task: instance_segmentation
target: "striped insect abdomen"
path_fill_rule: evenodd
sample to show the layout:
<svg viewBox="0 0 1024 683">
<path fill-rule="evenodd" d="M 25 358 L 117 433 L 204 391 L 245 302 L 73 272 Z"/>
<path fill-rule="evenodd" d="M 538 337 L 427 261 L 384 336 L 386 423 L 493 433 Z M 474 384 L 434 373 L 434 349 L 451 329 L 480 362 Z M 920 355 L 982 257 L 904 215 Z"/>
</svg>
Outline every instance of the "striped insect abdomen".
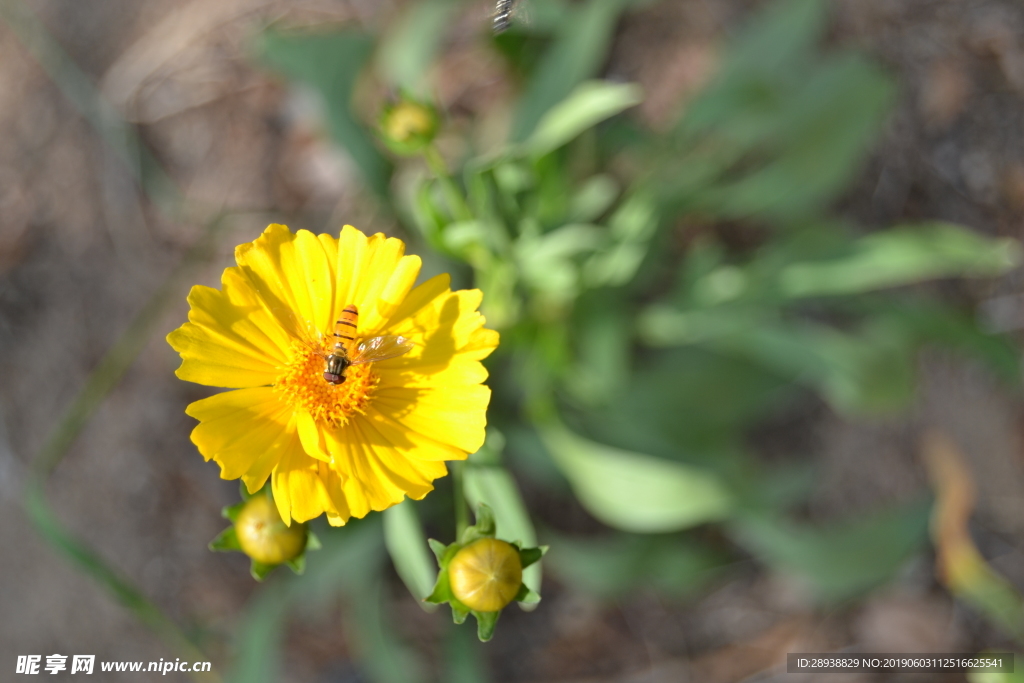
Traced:
<svg viewBox="0 0 1024 683">
<path fill-rule="evenodd" d="M 354 305 L 349 305 L 342 312 L 340 317 L 336 322 L 334 334 L 335 340 L 335 351 L 350 357 L 355 345 L 355 340 L 358 321 L 358 308 Z"/>
</svg>

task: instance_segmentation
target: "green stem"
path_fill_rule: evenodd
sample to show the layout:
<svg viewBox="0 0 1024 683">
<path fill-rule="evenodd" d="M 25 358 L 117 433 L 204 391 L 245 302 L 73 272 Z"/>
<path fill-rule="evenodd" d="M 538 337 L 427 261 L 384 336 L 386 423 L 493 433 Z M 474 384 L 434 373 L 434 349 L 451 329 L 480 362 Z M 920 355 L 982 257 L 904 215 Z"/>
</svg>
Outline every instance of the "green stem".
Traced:
<svg viewBox="0 0 1024 683">
<path fill-rule="evenodd" d="M 473 219 L 473 214 L 462 192 L 453 180 L 445 162 L 435 146 L 431 144 L 426 146 L 422 152 L 425 161 L 440 183 L 449 209 L 457 220 L 466 221 Z"/>
<path fill-rule="evenodd" d="M 456 543 L 460 540 L 464 532 L 469 525 L 469 511 L 464 490 L 464 473 L 465 463 L 461 461 L 456 461 L 452 463 L 453 493 L 455 510 L 456 530 Z"/>
</svg>

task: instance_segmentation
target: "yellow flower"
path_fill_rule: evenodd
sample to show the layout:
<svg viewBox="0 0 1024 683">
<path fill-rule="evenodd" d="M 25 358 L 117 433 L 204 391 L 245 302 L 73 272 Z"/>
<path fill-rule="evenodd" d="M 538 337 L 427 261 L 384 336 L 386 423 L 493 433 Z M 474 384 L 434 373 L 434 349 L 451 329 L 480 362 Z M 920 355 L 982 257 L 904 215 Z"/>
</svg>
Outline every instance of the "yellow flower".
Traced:
<svg viewBox="0 0 1024 683">
<path fill-rule="evenodd" d="M 220 290 L 198 285 L 191 290 L 189 322 L 168 335 L 168 341 L 183 359 L 177 377 L 201 384 L 234 389 L 191 404 L 185 412 L 200 421 L 191 438 L 204 457 L 220 464 L 222 479 L 241 478 L 251 493 L 257 491 L 271 477 L 274 499 L 284 522 L 303 522 L 325 513 L 333 526 L 401 502 L 404 496 L 419 500 L 434 488 L 431 481 L 447 473 L 444 461 L 464 459 L 483 444 L 490 391 L 482 383 L 488 375 L 481 362 L 498 344 L 498 333 L 483 328 L 479 290 L 450 291 L 448 275 L 441 275 L 413 288 L 421 263 L 417 256 L 405 256 L 402 241 L 379 234 L 369 237 L 347 225 L 337 239 L 271 224 L 259 239 L 235 248 L 237 266 L 225 269 Z M 333 385 L 324 380 L 325 358 L 334 346 L 334 323 L 350 304 L 358 307 L 357 338 L 399 334 L 415 343 L 411 351 L 394 358 L 348 367 L 343 383 Z"/>
</svg>

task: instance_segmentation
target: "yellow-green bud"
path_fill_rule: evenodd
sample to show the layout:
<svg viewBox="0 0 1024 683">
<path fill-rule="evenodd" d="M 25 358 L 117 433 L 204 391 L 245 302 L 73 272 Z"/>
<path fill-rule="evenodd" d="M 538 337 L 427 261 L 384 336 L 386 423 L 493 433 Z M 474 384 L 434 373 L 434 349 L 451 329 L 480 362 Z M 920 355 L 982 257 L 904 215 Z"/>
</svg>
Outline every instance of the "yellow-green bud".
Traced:
<svg viewBox="0 0 1024 683">
<path fill-rule="evenodd" d="M 380 119 L 379 126 L 381 138 L 392 150 L 400 154 L 409 154 L 416 153 L 432 141 L 437 131 L 438 123 L 437 113 L 430 106 L 409 100 L 404 100 L 386 109 Z"/>
<path fill-rule="evenodd" d="M 239 546 L 253 560 L 268 565 L 275 565 L 295 559 L 303 552 L 307 542 L 307 529 L 305 524 L 294 523 L 290 526 L 286 526 L 280 516 L 274 503 L 266 495 L 258 495 L 249 499 L 238 513 L 234 523 Z"/>
<path fill-rule="evenodd" d="M 519 550 L 507 542 L 492 538 L 481 538 L 460 549 L 455 555 L 448 566 L 452 594 L 468 608 L 482 612 L 495 612 L 504 608 L 515 598 L 522 584 L 522 565 Z"/>
</svg>

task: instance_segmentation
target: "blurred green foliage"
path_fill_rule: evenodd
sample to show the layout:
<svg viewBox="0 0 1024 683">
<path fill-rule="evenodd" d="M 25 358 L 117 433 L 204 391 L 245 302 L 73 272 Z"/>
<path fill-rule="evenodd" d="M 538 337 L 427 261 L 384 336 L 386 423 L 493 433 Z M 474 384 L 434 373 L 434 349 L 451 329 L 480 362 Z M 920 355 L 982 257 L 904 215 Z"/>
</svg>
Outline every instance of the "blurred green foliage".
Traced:
<svg viewBox="0 0 1024 683">
<path fill-rule="evenodd" d="M 411 4 L 402 18 L 380 36 L 346 31 L 311 35 L 268 30 L 259 49 L 266 64 L 322 93 L 332 136 L 349 152 L 380 199 L 439 255 L 470 268 L 490 325 L 504 334 L 493 366 L 491 422 L 513 436 L 507 449 L 497 431 L 465 470 L 466 496 L 495 509 L 501 537 L 536 542 L 530 515 L 506 466 L 530 472 L 553 491 L 570 491 L 597 520 L 620 531 L 595 540 L 552 530 L 549 564 L 570 584 L 608 599 L 643 584 L 671 595 L 690 595 L 745 554 L 804 581 L 823 603 L 851 599 L 889 579 L 927 540 L 928 499 L 838 522 L 810 525 L 791 514 L 814 485 L 805 453 L 769 469 L 750 452 L 747 431 L 809 391 L 850 417 L 891 413 L 907 408 L 915 396 L 916 354 L 934 344 L 972 355 L 1010 382 L 1018 381 L 1018 356 L 1012 346 L 979 330 L 970 314 L 935 301 L 918 283 L 938 278 L 997 276 L 1021 262 L 1021 246 L 941 222 L 867 231 L 831 214 L 829 208 L 855 177 L 894 100 L 894 80 L 859 51 L 821 48 L 828 15 L 821 0 L 785 0 L 766 5 L 731 42 L 714 77 L 665 133 L 649 130 L 627 114 L 644 96 L 636 85 L 594 79 L 601 73 L 618 18 L 642 3 L 620 0 L 531 3 L 534 19 L 492 40 L 521 84 L 505 139 L 480 150 L 466 129 L 453 160 L 432 146 L 399 177 L 372 144 L 371 117 L 358 118 L 351 96 L 357 77 L 429 99 L 431 62 L 439 53 L 458 0 L 429 0 Z M 389 547 L 415 543 L 419 526 L 410 510 L 389 512 Z M 426 580 L 421 556 L 392 548 L 396 565 L 415 595 Z M 746 231 L 748 246 L 736 247 L 714 226 L 725 223 Z M 720 523 L 729 542 L 686 531 L 706 523 Z M 539 589 L 539 567 L 527 583 Z"/>
</svg>

